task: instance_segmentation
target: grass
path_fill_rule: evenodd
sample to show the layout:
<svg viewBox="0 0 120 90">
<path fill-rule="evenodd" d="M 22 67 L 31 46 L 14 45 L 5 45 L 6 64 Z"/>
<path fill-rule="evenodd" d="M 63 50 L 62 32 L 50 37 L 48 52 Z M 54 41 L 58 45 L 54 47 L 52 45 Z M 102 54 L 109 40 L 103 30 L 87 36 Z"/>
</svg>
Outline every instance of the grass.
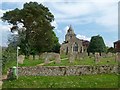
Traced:
<svg viewBox="0 0 120 90">
<path fill-rule="evenodd" d="M 69 57 L 67 55 L 63 54 L 60 56 L 61 59 Z"/>
<path fill-rule="evenodd" d="M 73 76 L 23 76 L 19 77 L 19 79 L 18 80 L 8 81 L 9 80 L 5 81 L 4 82 L 2 87 L 5 88 L 118 88 L 118 75 L 112 74 L 103 74 L 99 75 L 89 75 Z"/>
<path fill-rule="evenodd" d="M 42 59 L 38 60 L 40 59 L 34 60 L 25 59 L 23 64 L 19 64 L 19 66 L 35 66 L 41 63 L 45 63 L 44 62 Z"/>
<path fill-rule="evenodd" d="M 72 63 L 69 63 L 69 60 L 62 60 L 60 64 L 53 63 L 55 62 L 45 65 L 46 66 L 66 66 L 79 65 L 106 65 L 104 64 L 111 65 L 116 65 L 119 63 L 115 62 L 115 57 L 106 57 L 102 58 L 101 56 L 100 60 L 101 61 L 96 64 L 94 61 L 94 58 L 93 57 L 89 58 L 91 57 L 86 57 L 80 60 L 76 60 Z"/>
<path fill-rule="evenodd" d="M 24 67 L 31 66 L 35 66 L 41 63 L 43 63 L 43 60 L 42 59 L 38 60 L 33 60 L 25 59 L 23 64 L 18 64 L 19 67 Z M 12 60 L 12 61 L 7 62 L 4 68 L 3 69 L 3 74 L 7 74 L 8 69 L 12 67 L 17 65 L 17 64 L 16 60 Z"/>
</svg>

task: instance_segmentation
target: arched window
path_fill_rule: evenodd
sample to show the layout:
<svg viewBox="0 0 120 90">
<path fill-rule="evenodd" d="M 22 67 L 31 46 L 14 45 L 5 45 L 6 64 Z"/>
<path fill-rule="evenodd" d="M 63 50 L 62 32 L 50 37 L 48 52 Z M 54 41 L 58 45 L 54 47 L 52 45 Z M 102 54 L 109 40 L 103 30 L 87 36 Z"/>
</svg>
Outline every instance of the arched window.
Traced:
<svg viewBox="0 0 120 90">
<path fill-rule="evenodd" d="M 68 46 L 66 49 L 66 56 L 68 53 Z"/>
<path fill-rule="evenodd" d="M 81 54 L 83 52 L 83 48 L 81 46 L 80 51 Z"/>
<path fill-rule="evenodd" d="M 73 51 L 78 51 L 78 45 L 75 41 L 75 43 L 73 47 Z"/>
</svg>

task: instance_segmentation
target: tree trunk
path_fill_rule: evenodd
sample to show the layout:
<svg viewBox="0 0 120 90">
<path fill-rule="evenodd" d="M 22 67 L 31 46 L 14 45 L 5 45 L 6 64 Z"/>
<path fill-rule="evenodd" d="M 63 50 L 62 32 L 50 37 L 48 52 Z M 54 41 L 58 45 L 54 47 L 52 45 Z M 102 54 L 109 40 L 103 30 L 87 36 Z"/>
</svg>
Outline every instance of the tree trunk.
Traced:
<svg viewBox="0 0 120 90">
<path fill-rule="evenodd" d="M 33 54 L 33 60 L 35 60 L 35 54 Z"/>
</svg>

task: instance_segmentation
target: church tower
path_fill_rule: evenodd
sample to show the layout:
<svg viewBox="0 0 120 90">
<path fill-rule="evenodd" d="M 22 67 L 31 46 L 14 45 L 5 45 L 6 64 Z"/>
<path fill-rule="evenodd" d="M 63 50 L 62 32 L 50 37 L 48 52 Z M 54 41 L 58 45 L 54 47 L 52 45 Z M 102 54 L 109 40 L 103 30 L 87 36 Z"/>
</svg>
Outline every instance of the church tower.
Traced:
<svg viewBox="0 0 120 90">
<path fill-rule="evenodd" d="M 66 35 L 65 36 L 65 41 L 67 42 L 71 39 L 76 37 L 76 34 L 74 33 L 74 29 L 73 31 L 71 24 L 68 30 Z"/>
</svg>

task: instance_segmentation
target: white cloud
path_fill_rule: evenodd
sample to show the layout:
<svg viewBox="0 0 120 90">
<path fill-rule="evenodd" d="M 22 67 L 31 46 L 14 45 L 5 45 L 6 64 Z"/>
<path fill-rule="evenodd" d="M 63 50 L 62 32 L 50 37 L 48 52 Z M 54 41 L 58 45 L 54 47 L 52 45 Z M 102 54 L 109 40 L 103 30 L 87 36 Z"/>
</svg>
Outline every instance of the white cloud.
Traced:
<svg viewBox="0 0 120 90">
<path fill-rule="evenodd" d="M 53 2 L 52 7 L 56 9 L 56 10 L 59 14 L 54 16 L 56 17 L 54 18 L 58 19 L 65 18 L 76 17 L 82 15 L 80 16 L 85 15 L 89 13 L 93 12 L 93 8 L 90 3 L 67 3 L 69 4 L 63 3 L 54 3 Z"/>
<path fill-rule="evenodd" d="M 96 18 L 96 23 L 106 26 L 106 27 L 115 26 L 117 27 L 118 23 L 118 10 L 117 3 L 115 7 L 115 5 L 111 6 L 110 5 L 107 9 L 103 10 L 102 11 L 102 15 L 100 17 Z"/>
<path fill-rule="evenodd" d="M 56 21 L 52 21 L 54 22 L 51 22 L 51 25 L 55 27 L 56 30 L 58 27 L 58 25 Z"/>
<path fill-rule="evenodd" d="M 69 28 L 69 26 L 67 26 L 63 29 L 66 34 L 67 32 L 67 31 Z"/>
<path fill-rule="evenodd" d="M 76 3 L 74 1 L 70 3 L 63 3 L 65 2 L 57 3 L 49 3 L 48 6 L 53 14 L 54 14 L 55 18 L 57 22 L 73 24 L 86 24 L 90 23 L 94 22 L 92 23 L 98 23 L 96 24 L 102 25 L 106 27 L 113 27 L 117 25 L 117 23 L 118 17 L 117 19 L 118 13 L 117 14 L 118 10 L 118 4 L 117 0 L 116 1 L 110 0 L 105 0 L 105 2 L 102 0 L 98 1 L 96 0 L 90 0 L 89 2 L 86 0 L 87 1 L 83 1 Z"/>
<path fill-rule="evenodd" d="M 5 31 L 10 31 L 10 28 L 13 26 L 9 25 L 5 25 L 1 24 L 3 22 L 0 22 L 0 30 Z"/>
<path fill-rule="evenodd" d="M 84 35 L 77 34 L 76 36 L 77 38 L 90 41 L 91 38 L 87 37 Z"/>
<path fill-rule="evenodd" d="M 85 17 L 87 18 L 82 17 L 84 18 L 80 17 L 82 18 L 74 18 L 64 19 L 64 18 L 59 20 L 55 20 L 60 23 L 64 23 L 73 25 L 84 24 L 92 23 L 95 18 L 93 17 L 89 18 L 91 17 Z"/>
<path fill-rule="evenodd" d="M 111 47 L 113 47 L 114 46 L 112 41 L 105 41 L 106 46 Z"/>
<path fill-rule="evenodd" d="M 11 11 L 13 9 L 9 9 L 5 10 L 0 9 L 0 17 L 1 17 L 4 15 L 2 14 L 8 11 Z"/>
<path fill-rule="evenodd" d="M 55 27 L 54 30 L 55 31 L 58 33 L 63 33 L 61 32 L 63 31 L 58 29 L 58 25 L 56 21 L 52 21 L 54 22 L 51 22 L 51 25 Z"/>
<path fill-rule="evenodd" d="M 18 26 L 20 28 L 22 28 L 24 26 L 23 23 L 19 23 Z"/>
<path fill-rule="evenodd" d="M 75 1 L 71 0 L 34 0 L 31 1 L 41 2 L 63 2 L 67 3 L 72 2 L 118 2 L 120 0 L 73 0 Z M 4 0 L 4 2 L 30 2 L 31 0 Z"/>
</svg>

